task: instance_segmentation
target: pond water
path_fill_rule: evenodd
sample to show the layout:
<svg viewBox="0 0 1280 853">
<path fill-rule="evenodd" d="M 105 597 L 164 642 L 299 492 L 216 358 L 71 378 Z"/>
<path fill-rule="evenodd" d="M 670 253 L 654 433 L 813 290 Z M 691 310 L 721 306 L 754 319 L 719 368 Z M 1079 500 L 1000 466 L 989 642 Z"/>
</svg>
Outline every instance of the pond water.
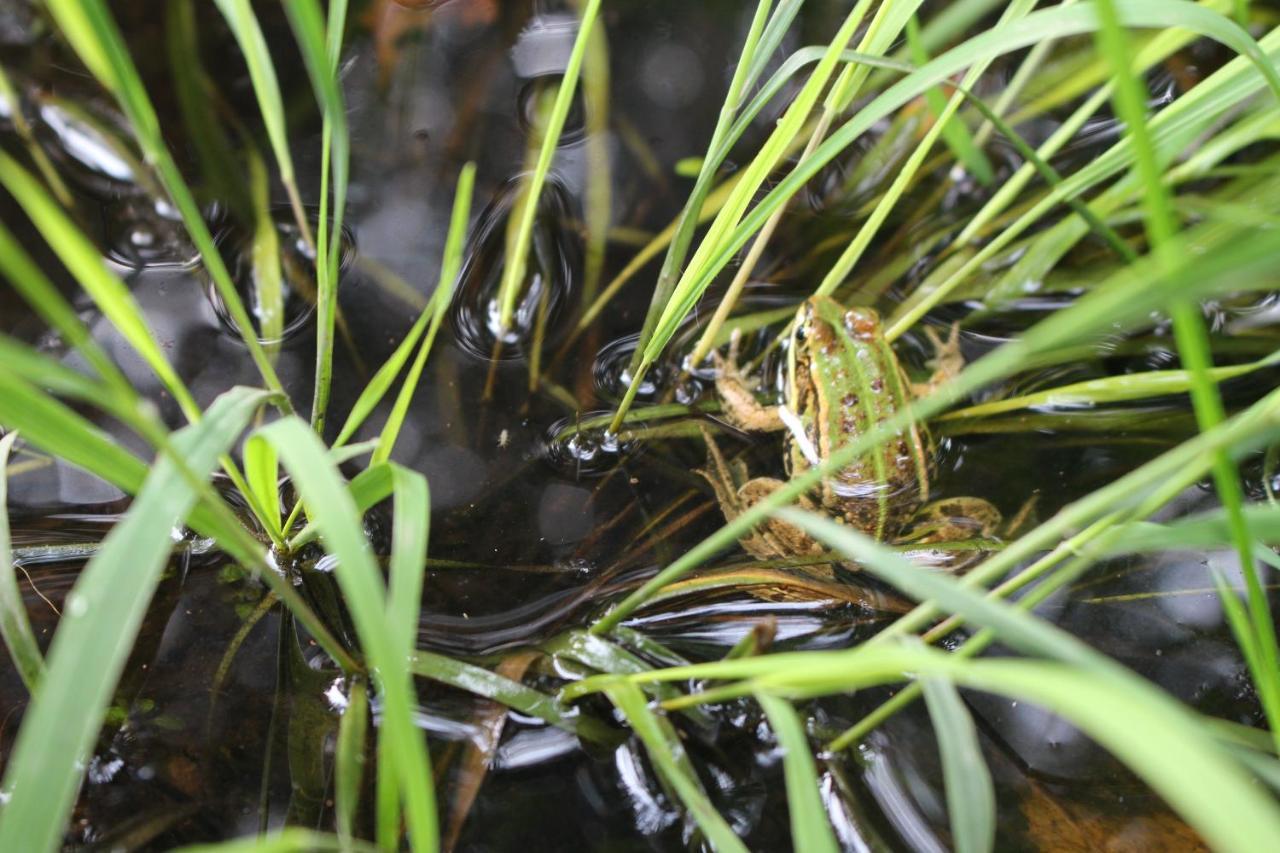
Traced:
<svg viewBox="0 0 1280 853">
<path fill-rule="evenodd" d="M 541 91 L 562 72 L 574 31 L 571 13 L 553 2 L 462 1 L 410 10 L 389 2 L 358 3 L 341 66 L 354 150 L 330 437 L 370 374 L 404 337 L 435 286 L 457 174 L 472 159 L 479 175 L 464 277 L 392 456 L 430 480 L 432 538 L 418 644 L 553 689 L 582 668 L 548 649 L 724 523 L 709 487 L 694 473 L 707 459 L 697 428 L 612 443 L 568 428 L 617 404 L 660 258 L 650 263 L 583 333 L 574 328 L 589 291 L 609 281 L 678 212 L 690 185 L 674 165 L 704 150 L 752 8 L 742 2 L 606 2 L 609 82 L 607 129 L 592 132 L 585 105 L 574 109 L 536 225 L 531 295 L 517 316 L 522 329 L 533 329 L 545 294 L 543 373 L 530 391 L 530 334 L 497 344 L 490 302 L 502 267 L 504 236 Z M 260 606 L 266 589 L 191 536 L 171 563 L 133 651 L 77 805 L 67 842 L 116 849 L 163 849 L 291 824 L 333 828 L 332 754 L 347 687 L 332 663 L 279 609 Z M 123 118 L 21 1 L 0 10 L 0 51 L 42 147 L 72 187 L 78 213 L 112 267 L 128 284 L 172 362 L 201 405 L 258 375 L 198 268 L 196 253 L 131 152 Z M 700 843 L 634 738 L 594 744 L 453 689 L 420 679 L 418 723 L 429 733 L 446 837 L 460 850 L 666 850 Z M 1239 572 L 1226 553 L 1168 553 L 1105 563 L 1038 611 L 1198 708 L 1253 726 L 1261 714 L 1205 567 Z M 966 692 L 998 787 L 1002 849 L 1195 849 L 1199 842 L 1144 786 L 1079 732 L 1040 707 Z M 1030 519 L 1039 520 L 1183 440 L 1193 427 L 1181 400 L 1131 409 L 1099 431 L 1087 414 L 1035 430 L 1012 419 L 986 429 L 960 423 L 938 429 L 936 494 L 984 496 L 1011 518 L 1034 496 Z M 922 704 L 894 716 L 852 753 L 819 757 L 828 807 L 847 849 L 941 850 L 950 846 L 937 745 Z M 716 659 L 752 630 L 766 625 L 777 649 L 843 648 L 867 638 L 902 609 L 896 596 L 869 583 L 839 596 L 773 597 L 732 589 L 677 596 L 642 610 L 626 624 L 690 660 Z M 78 569 L 129 502 L 116 488 L 60 461 L 18 456 L 33 463 L 11 477 L 9 509 L 23 592 L 41 641 L 50 637 Z M 676 720 L 703 784 L 752 850 L 790 848 L 779 748 L 756 707 L 742 701 Z M 747 298 L 760 309 L 793 303 L 835 257 L 828 238 L 850 232 L 854 209 L 877 189 L 874 177 L 831 202 L 857 158 L 829 172 L 785 223 Z M 168 66 L 165 3 L 114 4 L 179 159 L 194 173 L 193 140 L 182 119 Z M 283 14 L 258 4 L 280 70 L 304 200 L 316 200 L 320 123 Z M 0 216 L 72 297 L 98 341 L 175 428 L 182 417 L 146 366 L 72 283 L 10 200 L 0 197 Z M 211 4 L 198 3 L 199 58 L 223 99 L 215 108 L 257 132 L 256 106 L 240 54 Z M 290 295 L 277 367 L 299 410 L 309 408 L 315 340 L 306 294 Z M 1070 293 L 1028 293 L 965 328 L 962 347 L 971 360 L 1070 298 Z M 1017 379 L 1027 389 L 1166 364 L 1173 344 L 1157 335 L 1130 349 Z M 597 152 L 607 153 L 612 233 L 599 282 L 589 281 L 582 215 Z M 299 555 L 301 590 L 354 647 L 325 556 Z M 74 365 L 80 361 L 1 285 L 0 328 Z M 841 732 L 893 692 L 878 688 L 811 706 L 814 737 Z M 932 215 L 899 214 L 903 236 L 940 232 L 983 199 L 981 187 L 953 188 Z M 658 366 L 636 404 L 710 399 L 706 376 L 680 379 L 674 362 Z M 719 441 L 757 471 L 782 476 L 778 439 L 725 432 Z M 6 658 L 0 669 L 0 750 L 9 750 L 27 697 Z M 808 3 L 785 50 L 824 40 L 849 4 Z M 247 240 L 223 204 L 208 209 L 233 272 L 246 265 Z M 1106 122 L 1086 128 L 1061 161 L 1066 169 L 1115 137 Z M 877 301 L 886 309 L 931 263 L 924 250 Z M 1195 487 L 1173 502 L 1166 517 L 1214 505 L 1211 490 Z M 911 370 L 924 369 L 925 337 L 908 335 L 897 348 Z M 1228 386 L 1231 401 L 1252 401 L 1268 383 L 1260 378 Z M 119 424 L 99 417 L 100 427 L 140 454 L 146 446 Z M 367 521 L 375 544 L 386 541 L 390 513 L 376 508 Z M 1260 309 L 1253 304 L 1218 306 L 1220 327 Z M 968 309 L 956 303 L 926 321 L 941 331 Z M 0 113 L 0 146 L 21 151 L 10 117 Z M 298 246 L 283 192 L 279 196 L 283 241 Z M 390 408 L 384 404 L 353 441 L 375 437 Z M 742 145 L 745 160 L 771 121 L 765 116 Z M 745 555 L 732 548 L 710 568 L 741 566 Z"/>
</svg>

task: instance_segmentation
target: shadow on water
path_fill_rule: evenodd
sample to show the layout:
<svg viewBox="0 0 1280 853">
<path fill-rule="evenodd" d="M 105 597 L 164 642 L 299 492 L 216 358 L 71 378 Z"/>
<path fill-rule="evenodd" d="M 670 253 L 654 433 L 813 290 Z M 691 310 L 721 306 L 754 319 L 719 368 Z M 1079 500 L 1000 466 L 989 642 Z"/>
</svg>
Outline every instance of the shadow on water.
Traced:
<svg viewBox="0 0 1280 853">
<path fill-rule="evenodd" d="M 352 345 L 337 348 L 333 408 L 343 414 L 364 384 L 364 365 L 380 365 L 407 331 L 435 285 L 456 171 L 467 158 L 479 161 L 483 210 L 475 219 L 456 301 L 402 429 L 393 459 L 424 473 L 432 484 L 431 552 L 418 645 L 495 667 L 519 658 L 525 680 L 550 689 L 583 670 L 545 645 L 591 619 L 723 523 L 698 469 L 706 458 L 696 427 L 647 437 L 563 433 L 609 407 L 621 396 L 656 263 L 583 336 L 567 338 L 581 305 L 582 198 L 591 179 L 579 106 L 538 209 L 528 279 L 513 331 L 499 339 L 495 297 L 537 89 L 562 71 L 572 30 L 553 5 L 471 0 L 446 5 L 370 3 L 343 62 L 355 149 L 340 306 Z M 169 566 L 125 671 L 77 806 L 68 842 L 138 850 L 248 834 L 289 820 L 329 828 L 334 819 L 328 764 L 348 685 L 303 632 L 264 601 L 264 587 L 189 536 Z M 130 286 L 166 351 L 201 404 L 256 375 L 217 298 L 208 295 L 176 218 L 145 179 L 121 117 L 44 42 L 23 38 L 36 23 L 17 6 L 0 14 L 0 59 L 18 70 L 23 109 L 75 193 L 77 215 Z M 442 809 L 477 779 L 466 750 L 489 742 L 489 765 L 456 839 L 458 849 L 643 850 L 695 846 L 694 833 L 634 738 L 593 744 L 514 712 L 504 715 L 463 691 L 420 681 L 420 718 L 441 771 Z M 671 166 L 705 145 L 747 15 L 740 3 L 621 3 L 607 15 L 613 82 L 608 148 L 615 228 L 649 236 L 672 219 L 684 191 Z M 1039 611 L 1198 708 L 1251 725 L 1260 717 L 1204 567 L 1239 572 L 1229 554 L 1181 553 L 1115 562 L 1041 605 Z M 1000 792 L 1002 837 L 1027 848 L 1097 849 L 1101 839 L 1123 836 L 1148 849 L 1183 849 L 1198 842 L 1136 780 L 1076 730 L 1042 708 L 968 693 Z M 1130 431 L 943 435 L 938 450 L 937 494 L 985 496 L 1010 516 L 1034 493 L 1040 519 L 1155 455 L 1185 433 L 1135 425 Z M 935 740 L 922 709 L 895 716 L 852 756 L 822 758 L 822 793 L 848 848 L 940 850 L 950 846 Z M 763 624 L 778 649 L 844 648 L 863 640 L 901 608 L 891 594 L 873 590 L 788 598 L 723 589 L 675 596 L 642 611 L 628 624 L 688 660 L 715 659 Z M 10 509 L 23 591 L 41 642 L 47 642 L 77 571 L 128 504 L 118 490 L 66 464 L 26 451 L 10 484 Z M 779 751 L 757 707 L 737 701 L 676 722 L 711 798 L 753 850 L 790 845 Z M 277 367 L 300 409 L 310 400 L 313 351 L 308 294 L 289 289 Z M 856 202 L 876 174 L 848 161 L 825 175 L 795 227 L 828 236 L 848 228 L 848 210 L 825 205 L 823 194 L 852 186 Z M 1073 294 L 1027 295 L 965 331 L 966 355 L 976 357 Z M 254 115 L 245 72 L 225 31 L 206 9 L 205 60 L 242 121 Z M 76 302 L 84 320 L 131 381 L 177 426 L 180 416 L 143 363 L 87 301 Z M 312 552 L 293 565 L 307 598 L 350 640 L 326 559 Z M 1063 374 L 1023 377 L 1026 387 L 1135 369 L 1169 351 L 1167 339 L 1140 353 L 1106 353 Z M 880 704 L 884 690 L 811 703 L 816 734 L 838 732 Z M 695 403 L 708 398 L 707 382 L 659 364 L 638 399 Z M 305 78 L 285 75 L 286 99 L 298 120 L 299 176 L 319 174 Z M 0 325 L 74 367 L 80 360 L 0 291 Z M 26 695 L 7 663 L 0 673 L 0 749 L 9 749 Z M 252 288 L 244 227 L 227 220 L 218 242 L 241 287 Z M 754 470 L 782 474 L 776 441 L 726 438 Z M 547 356 L 566 338 L 573 344 L 529 392 L 528 362 L 539 323 Z M 770 267 L 798 294 L 818 257 L 777 257 Z M 281 240 L 306 281 L 311 262 L 288 214 L 278 217 Z M 163 59 L 142 57 L 160 104 L 172 106 Z M 618 271 L 634 251 L 618 233 L 607 254 L 607 274 Z M 1090 126 L 1066 156 L 1080 157 L 1115 127 Z M 1176 515 L 1208 505 L 1211 495 L 1196 488 L 1171 506 Z M 924 341 L 908 337 L 901 349 L 912 368 L 927 359 Z M 389 411 L 384 404 L 353 441 L 376 437 Z M 104 417 L 101 428 L 140 453 L 139 440 Z M 376 508 L 368 521 L 376 545 L 390 521 Z M 1226 325 L 1268 306 L 1223 307 Z M 11 122 L 0 112 L 0 146 L 17 147 Z M 145 38 L 148 25 L 121 12 L 132 38 Z M 727 572 L 742 561 L 735 551 L 715 564 Z M 268 35 L 287 45 L 287 32 L 269 20 Z M 6 198 L 0 216 L 25 228 Z M 815 25 L 830 18 L 830 2 L 813 11 Z M 1169 406 L 1144 417 L 1186 416 Z"/>
</svg>

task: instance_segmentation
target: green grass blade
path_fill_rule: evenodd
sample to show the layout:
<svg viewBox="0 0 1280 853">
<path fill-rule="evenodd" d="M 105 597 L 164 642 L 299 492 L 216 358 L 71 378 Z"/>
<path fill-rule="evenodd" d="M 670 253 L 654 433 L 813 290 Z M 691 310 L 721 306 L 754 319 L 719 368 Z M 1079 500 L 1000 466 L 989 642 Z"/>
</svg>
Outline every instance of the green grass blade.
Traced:
<svg viewBox="0 0 1280 853">
<path fill-rule="evenodd" d="M 158 118 L 120 32 L 106 4 L 97 0 L 47 0 L 46 4 L 63 34 L 92 73 L 118 100 L 149 163 L 154 166 L 180 215 L 260 374 L 268 387 L 281 395 L 280 405 L 289 406 L 279 379 L 259 343 L 252 324 L 192 194 L 165 144 Z"/>
<path fill-rule="evenodd" d="M 952 119 L 946 123 L 942 131 L 942 136 L 958 162 L 984 186 L 990 186 L 995 178 L 993 167 L 981 148 L 977 146 L 971 132 L 961 123 Z M 928 61 L 929 56 L 921 41 L 918 20 L 914 15 L 909 21 L 905 32 L 913 63 L 920 66 Z M 926 94 L 928 106 L 936 119 L 942 118 L 946 107 L 945 95 L 935 88 Z"/>
<path fill-rule="evenodd" d="M 381 434 L 378 448 L 372 456 L 372 465 L 388 460 L 396 442 L 432 346 L 452 298 L 453 290 L 461 265 L 475 177 L 475 163 L 468 162 L 459 176 L 437 287 L 432 299 L 430 326 L 420 346 Z"/>
<path fill-rule="evenodd" d="M 7 507 L 7 470 L 10 454 L 18 433 L 11 432 L 0 438 L 0 633 L 16 669 L 30 693 L 34 695 L 45 672 L 44 661 L 30 623 L 14 571 Z"/>
<path fill-rule="evenodd" d="M 5 773 L 4 788 L 11 796 L 0 819 L 0 849 L 42 851 L 58 848 L 94 739 L 103 721 L 105 709 L 174 543 L 172 532 L 194 505 L 197 498 L 171 460 L 163 456 L 155 465 L 124 520 L 114 527 L 76 581 L 49 651 L 47 674 L 27 711 Z M 219 397 L 201 421 L 174 436 L 174 447 L 190 468 L 205 477 L 237 438 L 255 410 L 269 398 L 266 392 L 235 388 Z"/>
<path fill-rule="evenodd" d="M 836 851 L 840 849 L 830 825 L 817 783 L 818 775 L 804 727 L 796 711 L 787 701 L 765 693 L 760 693 L 755 696 L 765 713 L 782 749 L 793 846 L 796 851 Z"/>
<path fill-rule="evenodd" d="M 514 238 L 507 256 L 499 289 L 499 323 L 504 330 L 510 326 L 521 286 L 524 281 L 539 198 L 571 107 L 587 46 L 602 0 L 585 0 L 579 20 L 578 31 L 550 113 L 536 163 L 521 196 L 522 203 L 516 213 Z"/>
<path fill-rule="evenodd" d="M 308 506 L 315 508 L 314 519 L 328 551 L 337 557 L 336 577 L 371 667 L 376 674 L 383 698 L 382 724 L 378 739 L 391 745 L 390 754 L 397 768 L 397 778 L 414 848 L 433 851 L 438 843 L 434 794 L 425 738 L 414 724 L 412 684 L 402 641 L 404 632 L 388 624 L 386 591 L 378 568 L 369 551 L 359 523 L 361 515 L 337 471 L 328 460 L 324 446 L 304 422 L 288 416 L 256 432 L 272 443 Z"/>
<path fill-rule="evenodd" d="M 200 61 L 200 47 L 194 0 L 175 0 L 167 5 L 165 15 L 168 62 L 180 113 L 204 180 L 206 195 L 223 203 L 242 221 L 250 221 L 250 200 L 244 184 L 243 171 L 229 136 L 217 117 L 217 110 L 210 106 L 218 102 L 219 94 Z"/>
<path fill-rule="evenodd" d="M 426 478 L 418 472 L 392 464 L 391 469 L 394 500 L 392 538 L 388 588 L 387 621 L 399 636 L 402 653 L 410 657 L 417 646 L 420 606 L 429 534 L 430 512 L 430 496 Z"/>
<path fill-rule="evenodd" d="M 273 362 L 278 353 L 285 320 L 284 291 L 279 232 L 270 210 L 268 178 L 265 165 L 257 151 L 250 145 L 247 149 L 249 168 L 249 184 L 254 220 L 254 233 L 251 253 L 253 277 L 253 303 L 251 307 L 259 322 L 259 337 L 264 343 L 266 353 Z"/>
<path fill-rule="evenodd" d="M 350 845 L 354 837 L 354 824 L 359 803 L 364 773 L 366 736 L 368 728 L 368 694 L 363 680 L 356 679 L 352 682 L 347 704 L 340 721 L 336 747 L 334 779 L 335 818 L 338 835 L 345 845 Z"/>
<path fill-rule="evenodd" d="M 996 826 L 996 805 L 994 787 L 979 744 L 977 731 L 969 712 L 954 685 L 945 679 L 926 677 L 920 681 L 936 734 L 943 767 L 943 774 L 953 843 L 957 853 L 984 853 L 993 849 Z"/>
<path fill-rule="evenodd" d="M 604 691 L 628 721 L 645 746 L 655 767 L 676 792 L 684 806 L 694 818 L 713 850 L 746 853 L 747 849 L 711 803 L 689 764 L 679 737 L 669 723 L 651 710 L 643 693 L 633 685 L 619 681 Z"/>
<path fill-rule="evenodd" d="M 245 442 L 243 454 L 246 481 L 255 494 L 259 504 L 266 512 L 265 521 L 269 522 L 276 534 L 281 533 L 281 522 L 279 488 L 279 468 L 277 456 L 273 447 L 268 443 L 257 437 L 252 437 Z"/>
<path fill-rule="evenodd" d="M 562 704 L 554 697 L 481 667 L 459 661 L 442 655 L 419 650 L 415 652 L 411 660 L 411 667 L 416 674 L 486 698 L 592 741 L 611 744 L 617 739 L 611 730 L 597 719 L 580 714 L 577 710 Z"/>
<path fill-rule="evenodd" d="M 317 361 L 311 421 L 317 432 L 323 434 L 332 377 L 333 334 L 337 309 L 339 258 L 349 176 L 350 146 L 344 99 L 336 75 L 337 53 L 345 21 L 345 2 L 339 0 L 330 6 L 332 18 L 327 27 L 317 0 L 292 0 L 284 6 L 323 114 L 322 152 L 322 194 L 317 238 Z M 332 179 L 332 224 L 328 222 L 330 175 Z"/>
<path fill-rule="evenodd" d="M 314 246 L 310 228 L 297 191 L 293 161 L 290 153 L 284 107 L 274 66 L 266 41 L 249 0 L 214 0 L 239 44 L 249 71 L 251 81 L 275 159 L 301 234 L 308 246 Z"/>
</svg>

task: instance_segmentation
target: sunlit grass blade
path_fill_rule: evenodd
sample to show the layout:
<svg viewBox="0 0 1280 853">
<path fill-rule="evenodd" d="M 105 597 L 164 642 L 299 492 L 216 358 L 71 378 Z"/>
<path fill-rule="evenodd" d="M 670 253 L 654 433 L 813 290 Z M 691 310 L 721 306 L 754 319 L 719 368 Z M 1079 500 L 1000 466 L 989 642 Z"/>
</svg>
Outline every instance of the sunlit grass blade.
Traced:
<svg viewBox="0 0 1280 853">
<path fill-rule="evenodd" d="M 379 571 L 370 553 L 359 522 L 361 515 L 340 476 L 326 457 L 325 448 L 307 424 L 293 417 L 286 417 L 256 432 L 274 445 L 281 460 L 308 506 L 316 508 L 314 519 L 328 551 L 337 557 L 336 577 L 382 694 L 382 722 L 378 739 L 392 745 L 388 751 L 380 749 L 380 755 L 391 755 L 414 849 L 433 850 L 437 843 L 435 800 L 425 739 L 414 723 L 412 685 L 402 642 L 403 632 L 388 623 L 386 591 Z"/>
<path fill-rule="evenodd" d="M 0 849 L 48 851 L 59 846 L 81 778 L 108 702 L 174 543 L 172 532 L 195 504 L 196 496 L 172 461 L 163 456 L 154 466 L 132 507 L 81 573 L 68 598 L 47 658 L 48 671 L 25 716 L 6 770 L 4 786 L 10 798 L 0 819 Z M 188 466 L 205 478 L 240 434 L 255 410 L 267 400 L 267 392 L 236 388 L 219 397 L 200 422 L 175 435 L 173 445 Z"/>
<path fill-rule="evenodd" d="M 829 851 L 833 853 L 839 849 L 818 789 L 818 775 L 803 724 L 795 710 L 787 701 L 766 693 L 760 693 L 755 696 L 765 713 L 782 749 L 793 847 L 796 851 Z"/>
<path fill-rule="evenodd" d="M 957 853 L 984 853 L 993 849 L 996 826 L 996 805 L 993 783 L 979 744 L 977 731 L 969 712 L 954 685 L 945 679 L 926 677 L 920 681 L 939 745 L 953 843 Z"/>
<path fill-rule="evenodd" d="M 499 288 L 499 324 L 504 330 L 510 327 L 521 287 L 524 282 L 538 202 L 572 104 L 585 54 L 602 0 L 584 0 L 578 26 L 578 31 L 566 67 L 558 85 L 555 101 L 548 116 L 537 161 L 521 194 L 521 204 L 515 213 L 514 236 L 507 255 Z"/>
<path fill-rule="evenodd" d="M 317 236 L 317 354 L 311 423 L 318 433 L 323 434 L 332 378 L 333 335 L 337 310 L 338 275 L 350 164 L 349 132 L 343 96 L 335 73 L 345 20 L 346 1 L 338 0 L 330 5 L 330 19 L 327 24 L 316 0 L 292 0 L 285 7 L 323 116 L 321 194 Z M 332 217 L 329 216 L 331 178 L 332 182 Z"/>
<path fill-rule="evenodd" d="M 264 37 L 249 0 L 214 0 L 237 40 L 245 60 L 270 144 L 300 232 L 308 246 L 315 246 L 297 189 L 294 168 L 289 146 L 284 107 L 274 66 Z"/>
<path fill-rule="evenodd" d="M 345 844 L 350 844 L 354 838 L 356 813 L 358 808 L 364 773 L 366 741 L 368 726 L 368 695 L 363 679 L 354 679 L 340 723 L 335 753 L 334 783 L 335 815 L 338 834 Z"/>
<path fill-rule="evenodd" d="M 389 459 L 417 387 L 428 356 L 451 301 L 454 287 L 461 265 L 475 177 L 475 164 L 468 162 L 461 171 L 456 189 L 450 224 L 442 259 L 440 274 L 432 301 L 430 325 L 407 374 L 380 437 L 379 445 L 372 458 L 372 465 Z"/>
<path fill-rule="evenodd" d="M 149 163 L 154 166 L 180 215 L 261 376 L 268 387 L 281 395 L 281 405 L 288 406 L 280 381 L 258 341 L 251 321 L 194 198 L 165 144 L 159 120 L 118 28 L 105 3 L 88 0 L 49 0 L 46 4 L 63 34 L 92 73 L 118 100 Z"/>
<path fill-rule="evenodd" d="M 0 633 L 15 668 L 29 692 L 34 695 L 45 672 L 45 665 L 30 623 L 14 571 L 8 516 L 7 489 L 7 470 L 11 451 L 18 434 L 11 432 L 0 438 Z"/>
<path fill-rule="evenodd" d="M 635 686 L 626 682 L 619 682 L 604 690 L 609 698 L 624 716 L 644 744 L 651 759 L 660 774 L 676 792 L 685 807 L 693 817 L 714 850 L 746 853 L 746 848 L 708 798 L 696 776 L 689 766 L 679 737 L 669 723 L 651 710 L 643 693 Z"/>
<path fill-rule="evenodd" d="M 400 638 L 401 651 L 408 659 L 416 649 L 423 582 L 429 535 L 430 515 L 430 496 L 427 480 L 421 473 L 393 464 L 391 470 L 394 503 L 392 525 L 392 538 L 388 585 L 387 621 Z"/>
</svg>

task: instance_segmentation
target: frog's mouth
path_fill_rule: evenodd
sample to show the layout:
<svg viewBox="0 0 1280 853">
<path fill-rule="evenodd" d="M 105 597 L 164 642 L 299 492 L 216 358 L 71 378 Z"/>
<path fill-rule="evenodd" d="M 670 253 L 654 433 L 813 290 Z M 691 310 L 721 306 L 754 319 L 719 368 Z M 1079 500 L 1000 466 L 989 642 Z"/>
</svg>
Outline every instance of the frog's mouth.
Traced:
<svg viewBox="0 0 1280 853">
<path fill-rule="evenodd" d="M 778 410 L 778 415 L 791 434 L 802 454 L 812 467 L 820 464 L 819 455 L 816 448 L 807 433 L 798 415 L 784 405 L 779 405 Z"/>
</svg>

